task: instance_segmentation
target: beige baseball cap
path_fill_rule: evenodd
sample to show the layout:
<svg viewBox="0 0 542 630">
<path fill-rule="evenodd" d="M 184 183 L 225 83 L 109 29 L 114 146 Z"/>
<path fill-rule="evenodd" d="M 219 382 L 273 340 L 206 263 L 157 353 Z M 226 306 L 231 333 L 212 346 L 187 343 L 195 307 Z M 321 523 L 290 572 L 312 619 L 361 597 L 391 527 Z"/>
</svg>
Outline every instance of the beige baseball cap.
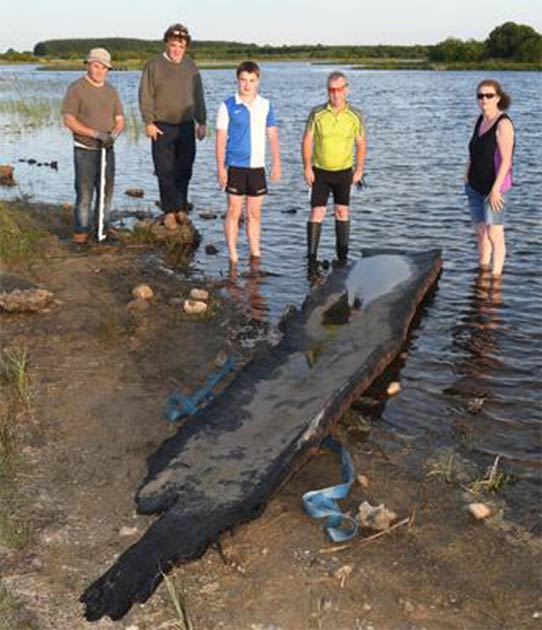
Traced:
<svg viewBox="0 0 542 630">
<path fill-rule="evenodd" d="M 110 69 L 112 68 L 111 59 L 111 55 L 106 49 L 102 48 L 95 48 L 90 50 L 85 60 L 85 63 L 95 62 L 99 62 Z"/>
</svg>

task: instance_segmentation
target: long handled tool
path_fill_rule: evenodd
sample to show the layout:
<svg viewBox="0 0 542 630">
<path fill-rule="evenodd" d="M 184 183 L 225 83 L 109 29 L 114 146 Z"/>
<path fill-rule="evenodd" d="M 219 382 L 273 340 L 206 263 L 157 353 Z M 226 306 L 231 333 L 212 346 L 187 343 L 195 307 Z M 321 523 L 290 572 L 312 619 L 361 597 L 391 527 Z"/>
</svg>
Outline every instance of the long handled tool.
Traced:
<svg viewBox="0 0 542 630">
<path fill-rule="evenodd" d="M 98 222 L 97 239 L 99 243 L 107 237 L 104 230 L 104 217 L 105 195 L 106 173 L 106 149 L 101 147 L 100 181 L 99 186 L 98 218 Z"/>
</svg>

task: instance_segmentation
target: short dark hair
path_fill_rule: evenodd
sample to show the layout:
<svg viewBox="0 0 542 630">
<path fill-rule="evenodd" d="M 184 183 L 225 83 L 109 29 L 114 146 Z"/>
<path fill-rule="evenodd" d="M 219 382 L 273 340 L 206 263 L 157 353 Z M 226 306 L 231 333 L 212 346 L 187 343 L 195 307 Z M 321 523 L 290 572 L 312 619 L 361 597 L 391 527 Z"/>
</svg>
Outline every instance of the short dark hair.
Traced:
<svg viewBox="0 0 542 630">
<path fill-rule="evenodd" d="M 165 32 L 163 37 L 163 41 L 167 43 L 170 39 L 171 40 L 185 41 L 187 48 L 191 42 L 191 37 L 187 27 L 179 23 L 177 23 L 170 26 Z"/>
<path fill-rule="evenodd" d="M 500 111 L 506 111 L 510 107 L 511 103 L 511 98 L 503 89 L 500 83 L 493 79 L 487 79 L 480 82 L 477 87 L 477 92 L 484 86 L 488 86 L 492 87 L 500 98 L 499 102 L 497 106 Z"/>
<path fill-rule="evenodd" d="M 329 82 L 337 80 L 344 79 L 345 82 L 347 86 L 348 85 L 348 81 L 346 76 L 343 72 L 339 71 L 333 71 L 328 75 L 327 80 L 327 84 L 329 87 Z"/>
<path fill-rule="evenodd" d="M 256 62 L 250 61 L 242 61 L 238 66 L 236 70 L 236 77 L 238 78 L 244 72 L 256 74 L 259 79 L 261 73 L 260 68 Z"/>
</svg>

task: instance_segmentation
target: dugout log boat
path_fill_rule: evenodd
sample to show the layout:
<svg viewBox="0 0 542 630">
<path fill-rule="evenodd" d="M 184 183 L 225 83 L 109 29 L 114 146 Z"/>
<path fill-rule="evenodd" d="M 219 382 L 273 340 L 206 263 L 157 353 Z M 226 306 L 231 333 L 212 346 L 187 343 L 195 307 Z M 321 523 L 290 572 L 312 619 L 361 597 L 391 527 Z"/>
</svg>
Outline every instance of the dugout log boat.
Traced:
<svg viewBox="0 0 542 630">
<path fill-rule="evenodd" d="M 162 514 L 139 541 L 126 550 L 106 572 L 85 590 L 81 597 L 87 620 L 94 621 L 106 615 L 115 620 L 120 619 L 134 603 L 147 601 L 171 566 L 198 558 L 226 530 L 257 517 L 275 491 L 318 447 L 334 422 L 338 420 L 351 403 L 399 353 L 417 308 L 437 278 L 441 268 L 440 249 L 419 253 L 391 250 L 364 251 L 361 259 L 334 270 L 323 283 L 308 296 L 300 310 L 290 309 L 281 322 L 283 337 L 277 345 L 269 345 L 254 356 L 223 391 L 186 421 L 148 460 L 148 474 L 136 496 L 138 512 Z"/>
</svg>

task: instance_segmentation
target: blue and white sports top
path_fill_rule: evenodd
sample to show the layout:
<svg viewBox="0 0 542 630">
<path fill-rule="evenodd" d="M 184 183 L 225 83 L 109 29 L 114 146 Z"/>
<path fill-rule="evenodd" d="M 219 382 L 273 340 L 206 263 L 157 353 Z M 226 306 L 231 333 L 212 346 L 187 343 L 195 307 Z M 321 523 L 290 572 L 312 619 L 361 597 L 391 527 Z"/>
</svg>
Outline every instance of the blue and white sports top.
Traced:
<svg viewBox="0 0 542 630">
<path fill-rule="evenodd" d="M 275 114 L 270 101 L 258 95 L 250 105 L 242 101 L 237 93 L 221 103 L 217 116 L 216 129 L 227 131 L 226 160 L 226 166 L 260 168 L 265 166 L 265 155 L 266 133 L 267 128 L 276 126 Z"/>
</svg>

